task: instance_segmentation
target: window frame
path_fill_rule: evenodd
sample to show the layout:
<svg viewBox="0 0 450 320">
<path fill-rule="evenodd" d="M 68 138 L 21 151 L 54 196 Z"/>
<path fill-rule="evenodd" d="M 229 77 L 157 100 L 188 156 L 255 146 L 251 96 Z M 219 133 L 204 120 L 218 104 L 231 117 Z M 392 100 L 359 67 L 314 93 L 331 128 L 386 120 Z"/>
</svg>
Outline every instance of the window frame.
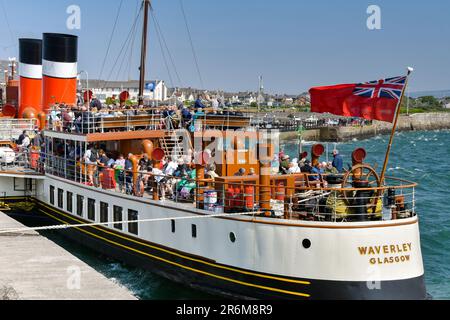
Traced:
<svg viewBox="0 0 450 320">
<path fill-rule="evenodd" d="M 78 216 L 83 217 L 84 205 L 84 196 L 82 195 L 77 194 L 77 211 L 76 211 Z M 81 198 L 81 203 L 80 201 Z"/>
<path fill-rule="evenodd" d="M 123 207 L 122 207 L 115 205 L 113 207 L 113 222 L 119 221 L 123 221 Z M 119 230 L 123 230 L 123 226 L 122 223 L 114 223 L 113 226 L 114 228 Z M 120 214 L 120 218 L 118 218 L 117 214 Z"/>
<path fill-rule="evenodd" d="M 105 223 L 109 222 L 109 204 L 105 202 L 101 201 L 100 204 L 100 223 Z M 103 218 L 107 217 L 106 218 L 106 219 Z M 106 209 L 106 213 L 105 211 Z"/>
<path fill-rule="evenodd" d="M 197 225 L 195 224 L 191 224 L 191 232 L 192 238 L 197 238 L 198 233 L 197 232 Z"/>
<path fill-rule="evenodd" d="M 73 213 L 73 192 L 69 191 L 66 191 L 66 211 Z"/>
<path fill-rule="evenodd" d="M 54 205 L 55 203 L 55 187 L 52 185 L 50 185 L 49 188 L 49 201 L 51 205 Z"/>
<path fill-rule="evenodd" d="M 87 204 L 87 210 L 88 208 L 87 216 L 88 220 L 95 221 L 96 221 L 96 209 L 95 207 L 96 203 L 95 199 L 89 198 L 88 197 Z"/>
<path fill-rule="evenodd" d="M 60 188 L 58 188 L 57 191 L 57 202 L 58 208 L 63 209 L 64 207 L 64 190 Z"/>
<path fill-rule="evenodd" d="M 128 222 L 128 232 L 133 234 L 138 235 L 139 231 L 138 222 Z M 139 213 L 137 210 L 129 209 L 128 210 L 128 221 L 132 221 L 139 220 Z"/>
</svg>

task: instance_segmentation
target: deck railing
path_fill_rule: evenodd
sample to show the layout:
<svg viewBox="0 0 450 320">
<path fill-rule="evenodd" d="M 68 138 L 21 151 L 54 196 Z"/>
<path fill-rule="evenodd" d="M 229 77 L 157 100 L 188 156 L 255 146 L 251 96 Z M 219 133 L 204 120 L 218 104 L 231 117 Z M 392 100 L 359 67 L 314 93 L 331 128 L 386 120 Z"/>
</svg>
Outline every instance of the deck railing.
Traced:
<svg viewBox="0 0 450 320">
<path fill-rule="evenodd" d="M 68 116 L 55 116 L 50 113 L 47 117 L 46 130 L 84 134 L 124 131 L 149 130 L 161 130 L 166 128 L 167 124 L 159 113 L 148 113 L 144 111 L 137 112 L 132 111 L 123 113 L 113 112 L 104 113 L 82 112 L 75 113 L 76 117 Z"/>
<path fill-rule="evenodd" d="M 0 118 L 0 140 L 10 141 L 14 139 L 17 139 L 24 130 L 31 132 L 35 130 L 37 122 L 36 119 L 18 119 L 4 118 Z"/>
<path fill-rule="evenodd" d="M 416 215 L 415 190 L 416 184 L 405 180 L 394 178 L 385 178 L 388 185 L 363 188 L 356 188 L 345 186 L 328 186 L 325 178 L 316 183 L 311 183 L 309 174 L 281 175 L 271 176 L 271 185 L 259 185 L 258 176 L 232 177 L 222 177 L 215 180 L 211 179 L 198 180 L 186 176 L 178 177 L 144 171 L 105 168 L 96 164 L 88 164 L 51 155 L 44 157 L 45 172 L 57 176 L 91 187 L 127 194 L 136 197 L 184 203 L 192 208 L 202 209 L 205 214 L 213 212 L 220 213 L 247 212 L 251 215 L 262 215 L 266 217 L 295 220 L 334 222 L 349 222 L 393 220 L 411 217 Z M 270 199 L 265 201 L 259 197 L 262 188 L 270 189 Z M 290 180 L 285 184 L 278 183 L 284 180 Z"/>
<path fill-rule="evenodd" d="M 14 157 L 2 157 L 0 160 L 0 173 L 19 174 L 43 174 L 43 168 L 41 165 L 39 158 L 39 151 L 31 149 L 25 148 L 19 148 L 14 151 Z"/>
</svg>

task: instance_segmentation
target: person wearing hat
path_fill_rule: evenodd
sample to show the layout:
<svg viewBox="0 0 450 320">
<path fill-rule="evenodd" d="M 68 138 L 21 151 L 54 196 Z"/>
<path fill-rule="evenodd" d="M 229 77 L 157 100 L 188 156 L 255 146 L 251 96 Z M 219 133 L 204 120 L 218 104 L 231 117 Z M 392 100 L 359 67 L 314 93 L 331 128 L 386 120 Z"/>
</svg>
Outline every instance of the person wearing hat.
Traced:
<svg viewBox="0 0 450 320">
<path fill-rule="evenodd" d="M 333 168 L 332 162 L 329 162 L 326 164 L 325 173 L 330 174 L 338 174 L 338 170 L 334 167 Z"/>
<path fill-rule="evenodd" d="M 286 154 L 282 156 L 281 160 L 282 160 L 280 164 L 280 170 L 279 170 L 283 175 L 288 174 L 289 166 L 289 162 L 290 158 L 288 154 L 287 156 Z"/>
<path fill-rule="evenodd" d="M 338 150 L 334 149 L 336 150 L 333 150 L 333 156 L 334 158 L 332 162 L 332 166 L 337 169 L 338 173 L 342 173 L 343 171 L 343 159 L 341 155 L 340 155 Z"/>
<path fill-rule="evenodd" d="M 304 164 L 301 168 L 301 172 L 304 173 L 308 173 L 309 175 L 312 171 L 311 163 L 310 160 L 306 160 L 305 159 Z"/>
<path fill-rule="evenodd" d="M 299 164 L 298 164 L 300 169 L 305 166 L 305 163 L 307 159 L 306 158 L 302 158 L 299 162 Z"/>
<path fill-rule="evenodd" d="M 296 157 L 295 160 L 294 158 L 290 164 L 289 163 L 289 168 L 288 173 L 291 174 L 296 174 L 301 172 L 301 171 L 298 164 L 298 160 Z"/>
<path fill-rule="evenodd" d="M 220 176 L 215 172 L 216 170 L 216 166 L 214 164 L 210 164 L 209 166 L 208 164 L 207 171 L 207 176 L 212 179 L 214 180 Z"/>
</svg>

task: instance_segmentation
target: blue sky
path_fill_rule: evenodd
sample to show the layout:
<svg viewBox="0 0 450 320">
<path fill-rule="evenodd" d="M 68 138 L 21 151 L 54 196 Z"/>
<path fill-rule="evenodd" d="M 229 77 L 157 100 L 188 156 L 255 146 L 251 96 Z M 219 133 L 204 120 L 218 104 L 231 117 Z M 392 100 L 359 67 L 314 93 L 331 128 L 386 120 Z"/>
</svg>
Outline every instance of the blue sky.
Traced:
<svg viewBox="0 0 450 320">
<path fill-rule="evenodd" d="M 260 0 L 183 0 L 203 80 L 207 89 L 242 90 L 256 90 L 259 75 L 263 75 L 266 91 L 274 93 L 299 93 L 307 90 L 312 86 L 365 81 L 403 74 L 406 66 L 413 65 L 416 70 L 410 84 L 410 91 L 441 90 L 450 88 L 450 1 L 444 0 L 412 1 L 400 0 L 317 0 L 313 1 L 293 0 L 264 1 Z M 0 59 L 17 54 L 17 37 L 41 37 L 42 32 L 63 32 L 79 35 L 79 70 L 87 70 L 91 78 L 98 78 L 120 0 L 0 0 L 8 13 L 7 21 L 0 5 Z M 160 25 L 180 77 L 181 83 L 171 67 L 172 82 L 165 66 L 154 24 L 150 23 L 148 78 L 165 79 L 170 85 L 199 87 L 200 83 L 185 27 L 179 0 L 153 0 L 154 12 Z M 102 78 L 114 80 L 138 79 L 138 69 L 139 34 L 137 34 L 132 56 L 129 50 L 125 58 L 114 63 L 132 25 L 139 0 L 125 0 L 111 49 Z M 367 15 L 366 10 L 371 3 L 381 7 L 382 30 L 371 31 L 366 28 Z M 67 17 L 66 8 L 73 3 L 81 7 L 81 29 L 73 31 L 66 28 Z"/>
</svg>

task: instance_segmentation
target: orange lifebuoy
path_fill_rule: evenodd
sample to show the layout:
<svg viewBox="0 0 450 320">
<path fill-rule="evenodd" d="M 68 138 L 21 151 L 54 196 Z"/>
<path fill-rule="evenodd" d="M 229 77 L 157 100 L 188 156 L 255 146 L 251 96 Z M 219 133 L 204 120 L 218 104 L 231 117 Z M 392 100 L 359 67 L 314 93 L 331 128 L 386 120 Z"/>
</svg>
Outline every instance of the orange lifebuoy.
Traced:
<svg viewBox="0 0 450 320">
<path fill-rule="evenodd" d="M 234 189 L 234 205 L 232 205 L 236 208 L 242 208 L 243 206 L 243 197 L 240 186 L 235 186 Z"/>
<path fill-rule="evenodd" d="M 232 210 L 234 203 L 234 196 L 235 196 L 234 192 L 234 188 L 230 186 L 231 187 L 228 187 L 226 191 L 225 202 L 225 211 L 228 212 Z"/>
<path fill-rule="evenodd" d="M 245 190 L 244 198 L 245 208 L 251 210 L 254 208 L 254 187 L 252 186 L 246 186 L 244 190 Z"/>
<path fill-rule="evenodd" d="M 279 182 L 277 185 L 276 192 L 276 200 L 280 200 L 283 201 L 285 197 L 285 191 L 284 184 L 283 182 Z"/>
</svg>

